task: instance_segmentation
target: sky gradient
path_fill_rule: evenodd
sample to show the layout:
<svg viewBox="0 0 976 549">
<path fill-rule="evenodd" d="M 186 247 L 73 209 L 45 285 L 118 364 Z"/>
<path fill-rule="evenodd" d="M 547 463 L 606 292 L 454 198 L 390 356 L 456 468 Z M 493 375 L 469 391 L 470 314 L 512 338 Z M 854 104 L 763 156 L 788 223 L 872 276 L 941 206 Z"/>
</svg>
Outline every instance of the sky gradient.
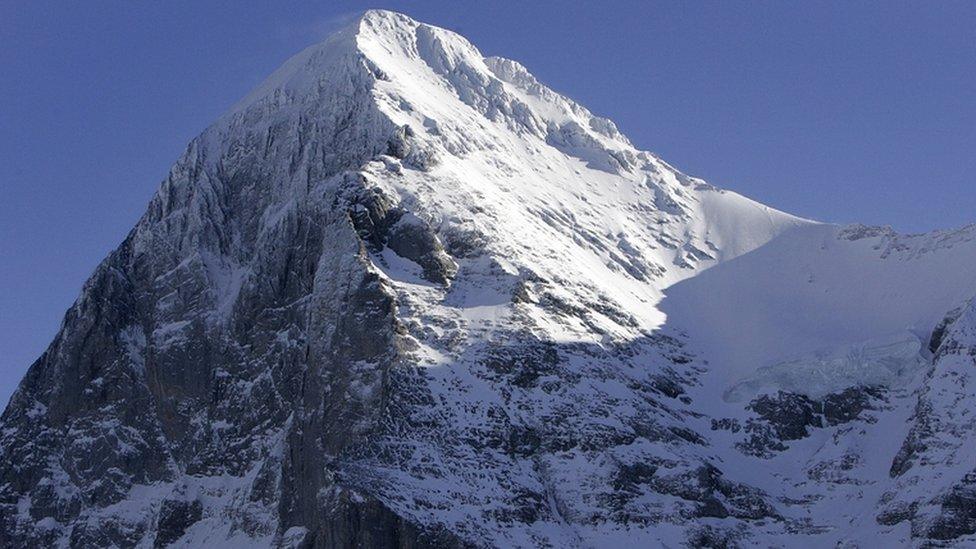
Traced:
<svg viewBox="0 0 976 549">
<path fill-rule="evenodd" d="M 788 212 L 825 221 L 888 224 L 908 233 L 960 226 L 976 220 L 976 2 L 666 2 L 384 2 L 372 5 L 342 1 L 303 3 L 188 2 L 0 2 L 0 404 L 4 405 L 25 371 L 52 339 L 63 315 L 98 262 L 126 236 L 186 143 L 290 56 L 367 7 L 384 7 L 462 33 L 485 53 L 518 59 L 543 82 L 616 122 L 638 147 L 653 151 L 684 171 Z"/>
</svg>

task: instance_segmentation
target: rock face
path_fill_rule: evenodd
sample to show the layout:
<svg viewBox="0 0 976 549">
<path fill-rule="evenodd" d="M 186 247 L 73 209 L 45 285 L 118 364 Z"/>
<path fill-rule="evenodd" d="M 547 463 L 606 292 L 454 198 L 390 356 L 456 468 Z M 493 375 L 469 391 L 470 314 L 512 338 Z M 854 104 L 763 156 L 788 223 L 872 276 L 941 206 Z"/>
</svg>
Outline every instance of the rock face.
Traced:
<svg viewBox="0 0 976 549">
<path fill-rule="evenodd" d="M 936 330 L 939 343 L 935 351 L 934 364 L 919 395 L 913 414 L 911 428 L 891 464 L 890 475 L 896 482 L 885 498 L 886 505 L 878 516 L 878 522 L 884 524 L 910 524 L 912 536 L 943 541 L 948 540 L 971 539 L 976 532 L 976 451 L 973 447 L 975 425 L 971 418 L 976 409 L 972 389 L 976 365 L 976 304 L 971 302 L 961 310 L 952 311 Z"/>
<path fill-rule="evenodd" d="M 976 528 L 971 425 L 974 312 L 964 301 L 976 293 L 976 229 L 902 237 L 886 229 L 832 227 L 796 218 L 686 176 L 648 152 L 636 150 L 613 124 L 543 86 L 515 61 L 485 57 L 459 35 L 390 12 L 370 11 L 325 41 L 298 54 L 187 147 L 134 229 L 88 280 L 50 347 L 31 367 L 0 420 L 0 546 L 138 547 L 195 546 L 342 548 L 649 546 L 820 546 L 972 540 Z M 856 285 L 856 274 L 888 283 L 886 294 L 917 299 L 879 313 L 888 322 L 925 332 L 926 345 L 877 338 L 885 324 L 842 299 L 803 299 Z M 828 343 L 846 350 L 791 361 L 773 355 L 739 373 L 750 348 L 808 350 Z M 756 297 L 701 313 L 709 302 L 749 294 L 773 270 L 799 286 L 762 285 L 775 301 Z M 845 320 L 835 334 L 810 328 L 794 312 Z M 740 345 L 725 348 L 701 344 L 741 329 Z M 722 398 L 733 385 L 757 392 L 741 403 Z M 784 375 L 782 364 L 799 364 L 804 376 Z M 838 273 L 801 270 L 839 264 Z"/>
</svg>

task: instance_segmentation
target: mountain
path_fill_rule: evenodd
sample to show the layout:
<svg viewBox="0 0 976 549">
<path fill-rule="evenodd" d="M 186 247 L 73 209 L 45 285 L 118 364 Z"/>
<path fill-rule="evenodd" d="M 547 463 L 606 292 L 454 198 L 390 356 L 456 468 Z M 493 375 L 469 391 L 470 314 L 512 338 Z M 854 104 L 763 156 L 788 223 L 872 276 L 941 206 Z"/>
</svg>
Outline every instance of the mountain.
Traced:
<svg viewBox="0 0 976 549">
<path fill-rule="evenodd" d="M 613 124 L 549 89 L 513 60 L 482 56 L 465 38 L 395 13 L 370 10 L 330 38 L 299 53 L 187 146 L 133 230 L 87 281 L 49 348 L 31 367 L 0 420 L 0 547 L 517 547 L 708 546 L 862 547 L 976 543 L 976 461 L 972 418 L 976 410 L 976 228 L 903 236 L 887 228 L 828 225 L 791 216 L 683 174 L 650 152 L 637 150 Z"/>
</svg>

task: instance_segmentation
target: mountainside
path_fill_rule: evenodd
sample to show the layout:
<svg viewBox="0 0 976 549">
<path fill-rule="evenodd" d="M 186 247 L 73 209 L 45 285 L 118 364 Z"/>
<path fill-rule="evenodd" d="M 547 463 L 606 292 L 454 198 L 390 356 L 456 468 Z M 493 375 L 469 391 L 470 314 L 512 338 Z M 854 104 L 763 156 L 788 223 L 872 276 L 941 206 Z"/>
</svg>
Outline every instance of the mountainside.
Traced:
<svg viewBox="0 0 976 549">
<path fill-rule="evenodd" d="M 395 13 L 374 10 L 291 59 L 187 147 L 134 229 L 88 280 L 48 350 L 32 366 L 0 419 L 0 547 L 529 547 L 688 546 L 861 547 L 976 543 L 976 447 L 972 433 L 976 404 L 976 228 L 903 236 L 886 228 L 828 225 L 788 215 L 681 173 L 651 153 L 637 150 L 612 123 L 542 85 L 516 61 L 482 56 L 465 38 Z"/>
</svg>

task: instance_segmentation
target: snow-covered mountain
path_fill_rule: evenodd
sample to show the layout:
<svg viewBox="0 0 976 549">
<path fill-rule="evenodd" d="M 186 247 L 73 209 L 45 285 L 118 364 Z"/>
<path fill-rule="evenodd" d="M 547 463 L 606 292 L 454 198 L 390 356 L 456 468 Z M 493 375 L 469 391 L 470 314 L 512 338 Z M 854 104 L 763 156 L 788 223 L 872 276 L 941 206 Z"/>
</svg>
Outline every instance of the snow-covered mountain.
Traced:
<svg viewBox="0 0 976 549">
<path fill-rule="evenodd" d="M 976 228 L 903 236 L 885 228 L 827 225 L 791 216 L 683 174 L 651 153 L 635 149 L 613 124 L 544 86 L 516 61 L 482 56 L 465 38 L 395 13 L 371 10 L 326 40 L 296 55 L 187 147 L 132 232 L 92 275 L 48 350 L 33 364 L 0 420 L 0 546 L 483 547 L 713 546 L 862 547 L 976 543 L 976 369 Z"/>
</svg>

